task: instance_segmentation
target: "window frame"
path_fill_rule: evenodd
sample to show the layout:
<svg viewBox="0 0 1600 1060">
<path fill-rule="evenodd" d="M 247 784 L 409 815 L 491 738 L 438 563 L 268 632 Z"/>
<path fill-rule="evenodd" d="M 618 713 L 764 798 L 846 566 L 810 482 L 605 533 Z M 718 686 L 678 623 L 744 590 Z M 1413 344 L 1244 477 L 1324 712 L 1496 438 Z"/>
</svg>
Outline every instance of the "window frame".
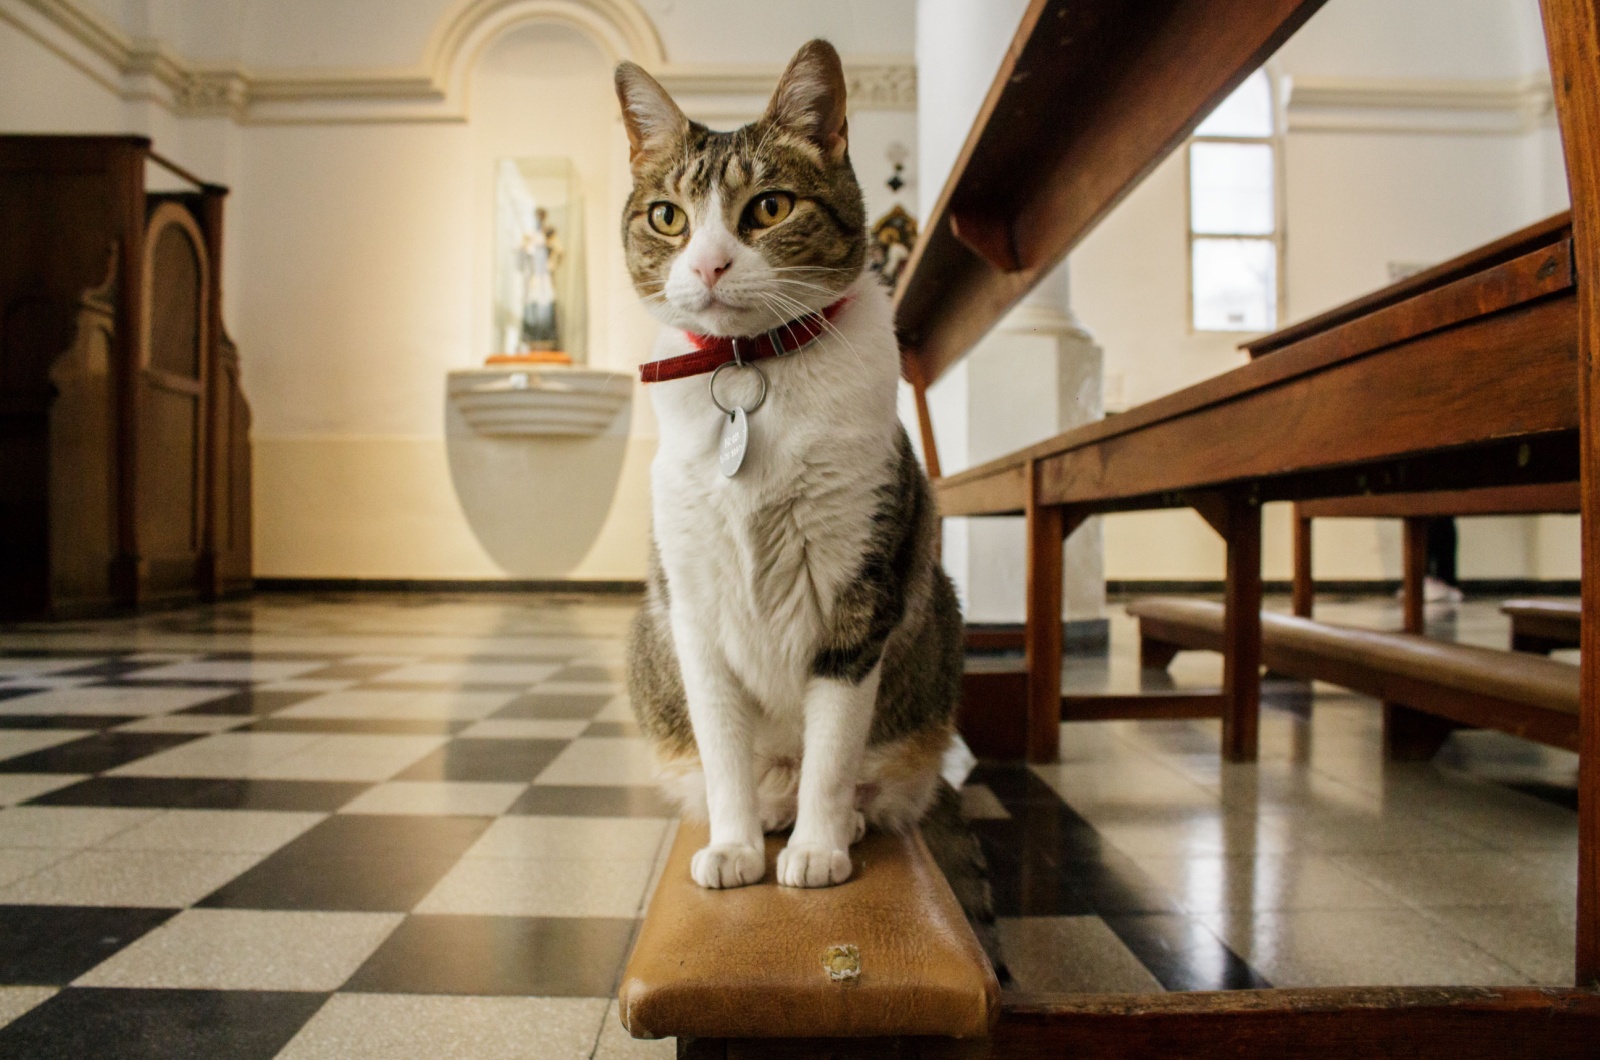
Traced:
<svg viewBox="0 0 1600 1060">
<path fill-rule="evenodd" d="M 1268 136 L 1209 135 L 1191 134 L 1183 144 L 1184 186 L 1186 301 L 1186 330 L 1189 335 L 1260 335 L 1281 327 L 1286 317 L 1286 273 L 1287 255 L 1284 145 L 1287 116 L 1279 88 L 1282 80 L 1270 64 L 1256 70 L 1267 78 L 1273 130 Z M 1198 143 L 1266 145 L 1272 156 L 1274 230 L 1270 235 L 1202 233 L 1195 232 L 1193 210 L 1193 146 Z M 1232 239 L 1269 242 L 1274 244 L 1275 279 L 1274 324 L 1267 332 L 1250 329 L 1218 329 L 1197 327 L 1194 255 L 1196 239 Z"/>
</svg>

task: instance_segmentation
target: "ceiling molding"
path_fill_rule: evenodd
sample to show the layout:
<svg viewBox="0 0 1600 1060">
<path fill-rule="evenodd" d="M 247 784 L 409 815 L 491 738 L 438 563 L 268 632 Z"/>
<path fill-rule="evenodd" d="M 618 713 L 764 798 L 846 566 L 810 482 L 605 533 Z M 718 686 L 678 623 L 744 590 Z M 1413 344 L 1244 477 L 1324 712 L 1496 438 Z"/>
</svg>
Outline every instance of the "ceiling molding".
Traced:
<svg viewBox="0 0 1600 1060">
<path fill-rule="evenodd" d="M 1403 80 L 1294 77 L 1290 81 L 1288 108 L 1288 131 L 1474 134 L 1519 134 L 1555 124 L 1553 93 L 1547 77 L 1512 80 Z"/>
<path fill-rule="evenodd" d="M 181 117 L 225 117 L 241 124 L 283 124 L 463 122 L 470 112 L 468 89 L 472 67 L 486 46 L 512 27 L 540 22 L 565 24 L 586 33 L 614 61 L 631 58 L 652 71 L 693 113 L 758 115 L 783 69 L 779 66 L 670 64 L 650 18 L 631 0 L 461 0 L 441 18 L 416 68 L 258 69 L 190 63 L 160 42 L 134 39 L 74 0 L 0 0 L 0 20 L 8 22 L 124 99 L 158 105 Z M 910 58 L 868 59 L 845 61 L 851 108 L 857 110 L 915 110 L 916 72 Z"/>
</svg>

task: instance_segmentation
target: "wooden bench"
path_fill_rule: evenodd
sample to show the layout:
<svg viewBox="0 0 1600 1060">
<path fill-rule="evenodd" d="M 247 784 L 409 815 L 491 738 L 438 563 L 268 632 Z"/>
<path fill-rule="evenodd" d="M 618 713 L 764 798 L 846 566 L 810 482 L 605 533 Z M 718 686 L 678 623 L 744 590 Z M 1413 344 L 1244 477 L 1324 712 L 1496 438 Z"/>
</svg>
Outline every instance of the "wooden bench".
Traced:
<svg viewBox="0 0 1600 1060">
<path fill-rule="evenodd" d="M 709 840 L 705 825 L 682 823 L 623 976 L 618 996 L 623 1023 L 634 1037 L 680 1039 L 679 1057 L 773 1056 L 914 1056 L 922 1042 L 986 1037 L 999 1013 L 999 989 L 994 972 L 920 835 L 869 834 L 852 850 L 855 875 L 843 885 L 819 890 L 776 886 L 774 864 L 782 839 L 768 837 L 768 873 L 762 884 L 733 890 L 706 890 L 690 880 L 689 860 Z"/>
<path fill-rule="evenodd" d="M 1577 600 L 1533 600 L 1508 600 L 1502 604 L 1501 611 L 1509 617 L 1512 625 L 1511 648 L 1515 651 L 1547 654 L 1554 650 L 1579 647 L 1581 627 L 1581 602 Z"/>
<path fill-rule="evenodd" d="M 1477 516 L 1505 516 L 1579 512 L 1580 493 L 1577 481 L 1495 487 L 1466 490 L 1332 497 L 1300 502 L 1294 506 L 1293 561 L 1293 613 L 1311 618 L 1314 592 L 1313 572 L 1312 521 L 1318 518 L 1399 518 L 1404 520 L 1404 543 L 1402 551 L 1402 593 L 1404 628 L 1409 632 L 1421 632 L 1423 627 L 1427 520 L 1438 517 Z"/>
<path fill-rule="evenodd" d="M 1457 724 L 1498 730 L 1570 750 L 1578 750 L 1579 672 L 1576 666 L 1533 656 L 1437 640 L 1406 632 L 1386 632 L 1316 622 L 1302 617 L 1262 612 L 1262 659 L 1271 670 L 1291 676 L 1327 681 L 1379 699 L 1386 706 L 1386 746 L 1398 758 L 1431 757 L 1450 728 L 1408 724 L 1412 719 L 1394 716 L 1398 707 Z M 1141 664 L 1164 668 L 1180 649 L 1222 650 L 1224 615 L 1221 604 L 1192 599 L 1152 598 L 1130 602 L 1126 612 L 1140 620 Z"/>
</svg>

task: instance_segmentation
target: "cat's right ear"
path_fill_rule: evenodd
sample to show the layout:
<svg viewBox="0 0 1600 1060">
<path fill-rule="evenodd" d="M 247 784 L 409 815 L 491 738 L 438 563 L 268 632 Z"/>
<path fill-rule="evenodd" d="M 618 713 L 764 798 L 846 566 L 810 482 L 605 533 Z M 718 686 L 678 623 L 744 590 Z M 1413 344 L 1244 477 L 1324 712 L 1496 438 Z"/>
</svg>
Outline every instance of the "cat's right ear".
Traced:
<svg viewBox="0 0 1600 1060">
<path fill-rule="evenodd" d="M 661 85 L 641 67 L 631 61 L 623 61 L 615 69 L 615 84 L 630 145 L 630 164 L 637 163 L 641 156 L 676 143 L 684 134 L 688 126 L 687 118 Z"/>
</svg>

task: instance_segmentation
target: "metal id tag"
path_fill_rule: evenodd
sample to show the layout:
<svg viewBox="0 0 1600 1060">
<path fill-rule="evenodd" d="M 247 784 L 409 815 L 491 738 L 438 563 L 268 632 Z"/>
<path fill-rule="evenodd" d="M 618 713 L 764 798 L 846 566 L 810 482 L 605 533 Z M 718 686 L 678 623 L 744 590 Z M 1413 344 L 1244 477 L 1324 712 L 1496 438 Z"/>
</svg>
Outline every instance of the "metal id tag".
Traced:
<svg viewBox="0 0 1600 1060">
<path fill-rule="evenodd" d="M 719 450 L 719 467 L 722 474 L 728 478 L 734 477 L 742 466 L 748 449 L 749 435 L 748 417 L 744 408 L 735 406 L 724 421 L 721 432 Z"/>
</svg>

